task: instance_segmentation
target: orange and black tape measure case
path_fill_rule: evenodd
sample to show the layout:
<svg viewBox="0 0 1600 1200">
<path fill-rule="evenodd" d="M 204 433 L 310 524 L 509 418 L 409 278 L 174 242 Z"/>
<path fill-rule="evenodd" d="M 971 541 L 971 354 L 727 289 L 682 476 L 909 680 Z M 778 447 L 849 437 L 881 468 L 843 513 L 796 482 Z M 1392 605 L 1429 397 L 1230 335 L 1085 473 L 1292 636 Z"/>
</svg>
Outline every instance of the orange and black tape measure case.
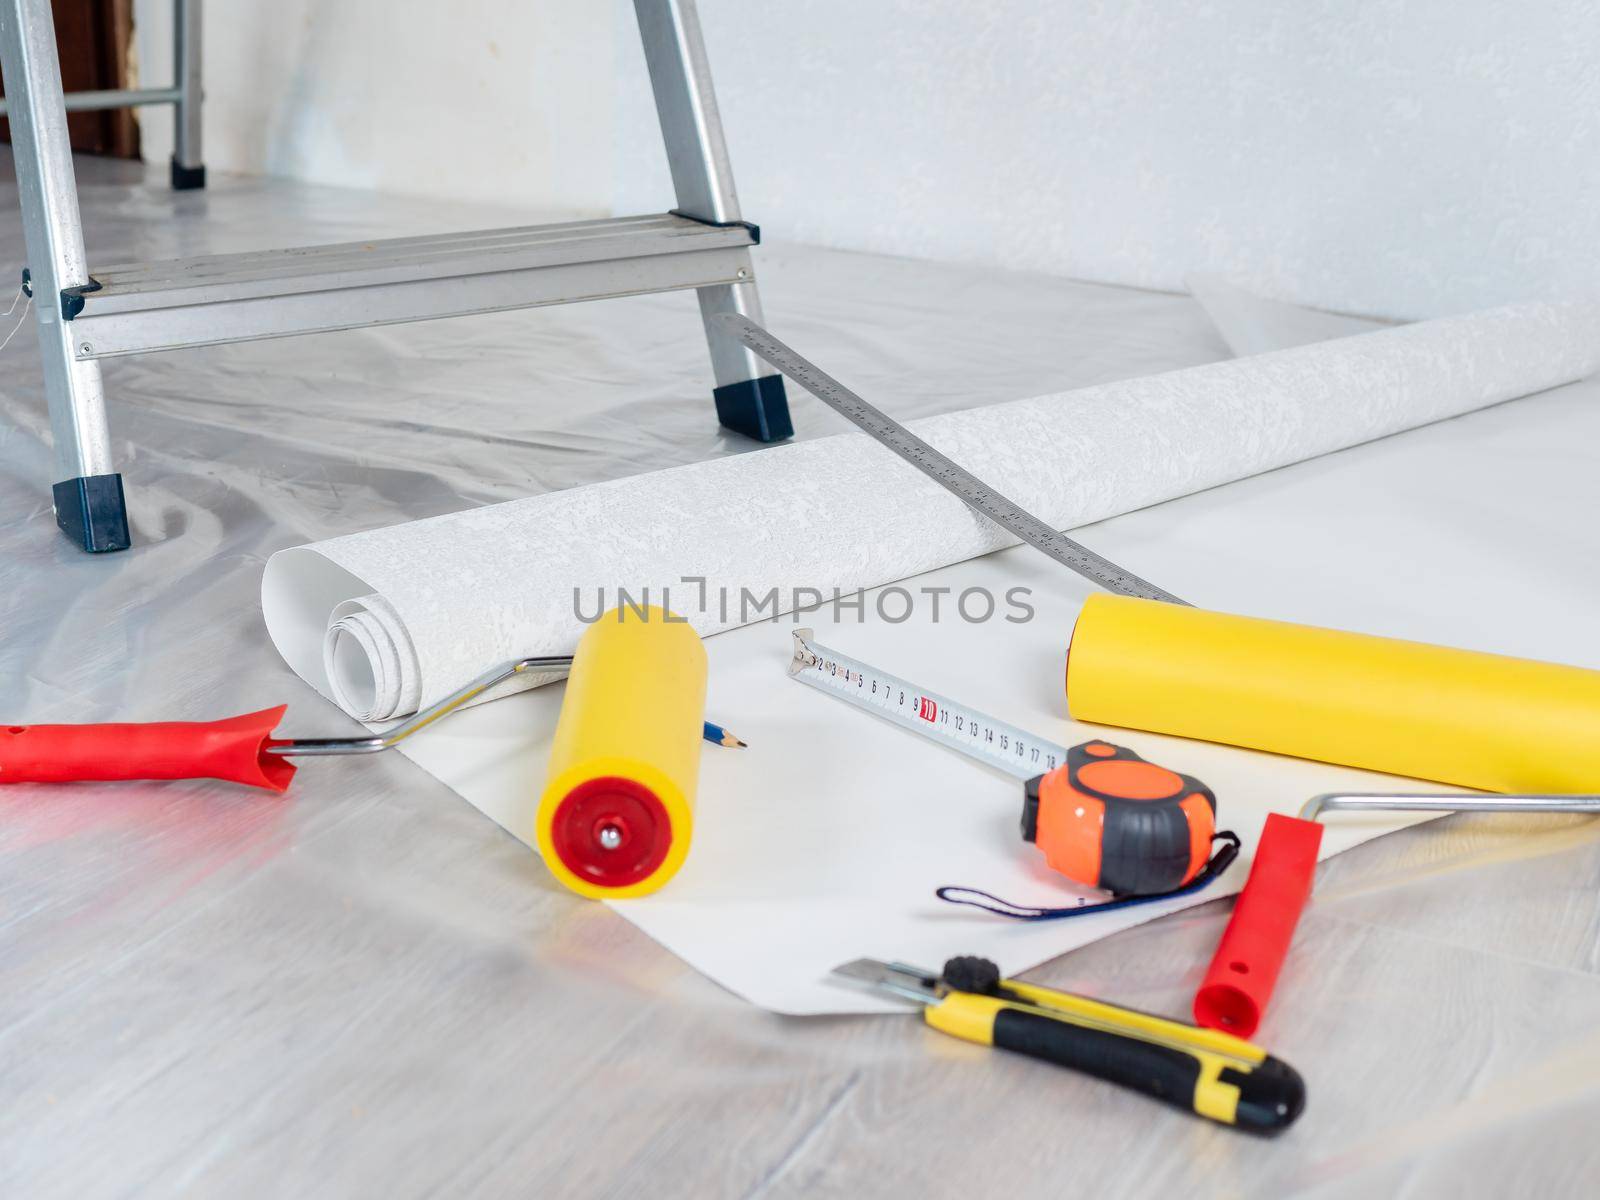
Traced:
<svg viewBox="0 0 1600 1200">
<path fill-rule="evenodd" d="M 1132 750 L 1095 740 L 1069 748 L 1064 766 L 1027 780 L 1021 826 L 1023 839 L 1038 846 L 1052 868 L 1075 880 L 1119 896 L 1165 893 L 1189 883 L 1206 867 L 1215 831 L 1216 800 L 1211 790 L 1197 780 L 1144 760 Z"/>
</svg>

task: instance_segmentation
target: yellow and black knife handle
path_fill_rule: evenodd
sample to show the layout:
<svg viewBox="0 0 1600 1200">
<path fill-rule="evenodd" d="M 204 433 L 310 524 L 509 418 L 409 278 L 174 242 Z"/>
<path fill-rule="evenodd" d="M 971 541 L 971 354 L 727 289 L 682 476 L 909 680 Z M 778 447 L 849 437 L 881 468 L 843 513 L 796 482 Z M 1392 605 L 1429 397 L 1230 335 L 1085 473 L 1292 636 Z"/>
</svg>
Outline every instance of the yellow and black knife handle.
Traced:
<svg viewBox="0 0 1600 1200">
<path fill-rule="evenodd" d="M 1195 1114 L 1254 1133 L 1275 1134 L 1291 1125 L 1305 1106 L 1305 1087 L 1295 1069 L 1249 1042 L 1227 1034 L 1077 996 L 1010 980 L 998 980 L 989 991 L 953 990 L 923 1011 L 928 1024 L 947 1034 L 1021 1053 L 1116 1083 Z"/>
</svg>

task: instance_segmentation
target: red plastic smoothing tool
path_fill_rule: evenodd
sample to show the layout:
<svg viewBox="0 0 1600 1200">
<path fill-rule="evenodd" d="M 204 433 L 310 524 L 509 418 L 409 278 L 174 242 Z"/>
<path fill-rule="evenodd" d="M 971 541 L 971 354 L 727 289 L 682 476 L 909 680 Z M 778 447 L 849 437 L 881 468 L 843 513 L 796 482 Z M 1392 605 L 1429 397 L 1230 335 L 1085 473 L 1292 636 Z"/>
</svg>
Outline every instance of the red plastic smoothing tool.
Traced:
<svg viewBox="0 0 1600 1200">
<path fill-rule="evenodd" d="M 1310 895 L 1323 827 L 1320 823 L 1269 813 L 1248 878 L 1194 1002 L 1193 1014 L 1198 1024 L 1242 1037 L 1252 1036 L 1270 999 L 1303 908 Z"/>
</svg>

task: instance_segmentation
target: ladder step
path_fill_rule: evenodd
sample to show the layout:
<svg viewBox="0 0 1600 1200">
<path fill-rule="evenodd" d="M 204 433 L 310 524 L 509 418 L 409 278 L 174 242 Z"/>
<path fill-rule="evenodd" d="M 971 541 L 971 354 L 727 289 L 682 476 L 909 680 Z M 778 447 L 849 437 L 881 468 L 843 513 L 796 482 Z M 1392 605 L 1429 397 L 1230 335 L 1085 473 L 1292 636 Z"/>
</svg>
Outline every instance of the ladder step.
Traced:
<svg viewBox="0 0 1600 1200">
<path fill-rule="evenodd" d="M 756 238 L 746 226 L 712 226 L 670 213 L 118 265 L 90 271 L 99 288 L 81 291 L 83 306 L 71 321 L 76 357 L 94 359 L 169 349 L 483 313 L 600 298 L 735 283 L 749 278 L 748 249 Z"/>
</svg>

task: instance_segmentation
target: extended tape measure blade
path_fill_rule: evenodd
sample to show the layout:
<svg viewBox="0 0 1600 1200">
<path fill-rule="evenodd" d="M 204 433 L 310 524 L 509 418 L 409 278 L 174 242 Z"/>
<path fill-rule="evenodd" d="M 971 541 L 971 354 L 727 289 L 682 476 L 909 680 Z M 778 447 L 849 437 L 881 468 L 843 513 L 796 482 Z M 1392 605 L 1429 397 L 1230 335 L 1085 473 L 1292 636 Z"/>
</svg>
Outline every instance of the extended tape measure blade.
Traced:
<svg viewBox="0 0 1600 1200">
<path fill-rule="evenodd" d="M 793 653 L 788 670 L 788 676 L 864 710 L 883 717 L 926 738 L 1025 780 L 1066 763 L 1066 749 L 1032 734 L 813 642 L 814 631 L 807 628 L 794 631 Z"/>
</svg>

